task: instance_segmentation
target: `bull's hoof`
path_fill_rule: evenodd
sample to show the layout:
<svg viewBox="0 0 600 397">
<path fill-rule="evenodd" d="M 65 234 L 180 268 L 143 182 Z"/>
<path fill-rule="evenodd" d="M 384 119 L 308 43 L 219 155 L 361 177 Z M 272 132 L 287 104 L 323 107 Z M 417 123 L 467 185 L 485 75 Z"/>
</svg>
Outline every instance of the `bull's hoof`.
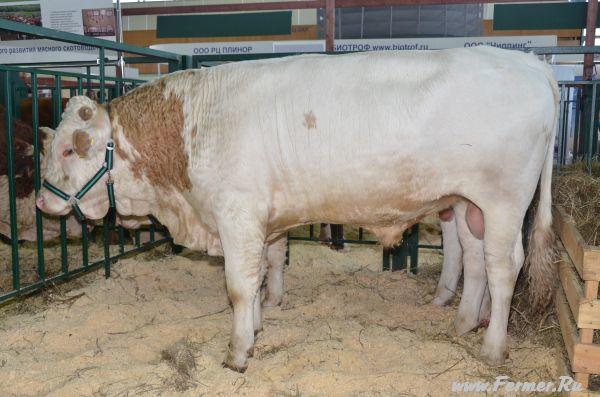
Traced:
<svg viewBox="0 0 600 397">
<path fill-rule="evenodd" d="M 445 306 L 449 305 L 452 300 L 453 296 L 448 298 L 447 297 L 437 296 L 432 300 L 431 304 L 442 307 Z"/>
<path fill-rule="evenodd" d="M 229 352 L 227 356 L 225 359 L 222 363 L 222 366 L 236 372 L 243 373 L 245 372 L 248 366 L 247 362 L 243 364 L 234 363 L 236 362 Z"/>
<path fill-rule="evenodd" d="M 451 337 L 455 337 L 464 335 L 473 330 L 477 328 L 478 323 L 472 324 L 466 321 L 457 319 L 452 323 L 447 332 L 447 335 Z"/>
<path fill-rule="evenodd" d="M 224 361 L 223 363 L 222 361 L 222 367 L 227 368 L 231 370 L 239 373 L 243 373 L 246 371 L 247 367 L 238 367 L 230 364 Z"/>
<path fill-rule="evenodd" d="M 271 298 L 270 294 L 263 302 L 263 307 L 267 307 L 270 308 L 280 306 L 282 302 L 282 298 L 280 297 Z"/>
<path fill-rule="evenodd" d="M 497 366 L 501 365 L 505 363 L 509 356 L 508 349 L 503 349 L 498 351 L 489 349 L 484 344 L 481 349 L 480 354 L 480 359 L 488 365 L 491 366 Z"/>
</svg>

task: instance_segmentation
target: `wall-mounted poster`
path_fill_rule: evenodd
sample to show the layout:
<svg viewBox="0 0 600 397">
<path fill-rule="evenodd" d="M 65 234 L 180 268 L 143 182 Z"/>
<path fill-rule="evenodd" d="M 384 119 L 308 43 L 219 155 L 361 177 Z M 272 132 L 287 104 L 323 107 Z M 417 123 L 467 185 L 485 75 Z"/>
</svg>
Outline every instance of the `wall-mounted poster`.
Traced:
<svg viewBox="0 0 600 397">
<path fill-rule="evenodd" d="M 117 33 L 116 14 L 114 10 L 112 0 L 0 0 L 0 18 L 5 18 L 13 21 L 31 24 L 72 33 L 105 39 L 114 41 Z M 97 59 L 97 50 L 91 47 L 55 41 L 33 38 L 20 34 L 0 30 L 0 62 L 5 64 L 16 63 L 84 61 L 90 61 Z M 107 51 L 107 56 L 112 59 L 117 58 L 113 52 Z"/>
<path fill-rule="evenodd" d="M 31 25 L 42 26 L 41 12 L 39 0 L 33 1 L 0 0 L 0 18 L 7 19 L 16 22 L 25 23 Z M 0 41 L 24 40 L 32 38 L 23 34 L 22 34 L 0 30 Z"/>
<path fill-rule="evenodd" d="M 87 36 L 98 36 L 102 37 L 109 36 L 116 37 L 116 26 L 115 11 L 112 7 L 110 8 L 82 9 L 83 22 L 84 34 Z"/>
<path fill-rule="evenodd" d="M 102 38 L 114 40 L 116 33 L 116 20 L 112 0 L 84 0 L 80 1 L 66 0 L 41 0 L 41 14 L 43 27 L 89 36 L 102 37 Z"/>
</svg>

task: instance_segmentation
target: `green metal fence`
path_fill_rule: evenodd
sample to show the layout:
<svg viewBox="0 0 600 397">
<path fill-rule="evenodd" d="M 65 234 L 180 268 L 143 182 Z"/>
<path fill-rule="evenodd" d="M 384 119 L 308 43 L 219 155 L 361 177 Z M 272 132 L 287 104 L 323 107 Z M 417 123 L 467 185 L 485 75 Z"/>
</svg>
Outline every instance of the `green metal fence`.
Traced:
<svg viewBox="0 0 600 397">
<path fill-rule="evenodd" d="M 62 111 L 62 98 L 77 95 L 84 95 L 97 91 L 97 101 L 103 103 L 140 84 L 143 80 L 106 76 L 106 67 L 114 64 L 106 56 L 109 51 L 136 55 L 135 63 L 168 63 L 170 71 L 185 67 L 180 55 L 102 40 L 14 22 L 0 19 L 0 29 L 23 33 L 41 38 L 86 45 L 97 49 L 98 75 L 92 75 L 89 62 L 86 66 L 86 73 L 78 73 L 41 69 L 30 63 L 27 67 L 11 65 L 0 65 L 0 78 L 5 111 L 6 149 L 7 165 L 8 197 L 0 197 L 0 201 L 8 199 L 10 218 L 9 255 L 0 252 L 0 302 L 40 289 L 49 284 L 66 279 L 83 272 L 103 266 L 106 277 L 110 275 L 111 264 L 124 256 L 143 251 L 171 241 L 165 229 L 154 222 L 145 231 L 137 230 L 131 235 L 131 241 L 126 238 L 126 231 L 107 217 L 103 220 L 102 225 L 96 225 L 95 233 L 90 231 L 90 225 L 81 223 L 81 238 L 74 241 L 68 241 L 66 217 L 60 217 L 60 237 L 58 242 L 43 242 L 44 223 L 48 221 L 36 207 L 35 214 L 36 241 L 32 246 L 19 242 L 17 227 L 21 208 L 17 208 L 14 142 L 14 123 L 19 114 L 18 98 L 31 94 L 34 161 L 34 188 L 36 195 L 41 186 L 40 175 L 41 163 L 39 141 L 39 94 L 42 89 L 51 91 L 52 115 L 52 128 L 59 123 Z M 148 242 L 142 243 L 142 235 L 148 235 Z M 16 84 L 23 78 L 30 84 Z M 96 233 L 101 227 L 102 234 L 99 238 Z M 112 236 L 116 236 L 116 242 L 111 244 Z M 161 238 L 155 238 L 158 232 L 162 233 Z"/>
<path fill-rule="evenodd" d="M 560 172 L 563 166 L 579 162 L 583 162 L 588 173 L 592 173 L 594 163 L 599 161 L 600 153 L 599 137 L 598 132 L 599 127 L 600 93 L 600 80 L 592 80 L 588 81 L 559 81 L 560 99 L 558 126 L 556 163 L 556 171 Z"/>
</svg>

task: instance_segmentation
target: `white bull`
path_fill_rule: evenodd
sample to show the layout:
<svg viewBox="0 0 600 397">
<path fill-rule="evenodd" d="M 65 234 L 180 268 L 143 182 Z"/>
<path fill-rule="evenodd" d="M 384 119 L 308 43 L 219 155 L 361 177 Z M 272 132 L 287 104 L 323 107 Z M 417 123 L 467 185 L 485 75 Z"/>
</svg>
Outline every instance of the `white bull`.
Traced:
<svg viewBox="0 0 600 397">
<path fill-rule="evenodd" d="M 223 246 L 227 287 L 234 311 L 230 348 L 224 365 L 243 372 L 247 366 L 260 320 L 255 309 L 262 274 L 261 264 L 269 246 L 293 226 L 319 222 L 360 225 L 374 231 L 384 244 L 394 244 L 401 236 L 404 229 L 425 215 L 445 209 L 464 198 L 484 214 L 469 221 L 468 228 L 484 233 L 483 242 L 487 276 L 491 297 L 491 315 L 480 355 L 491 364 L 503 362 L 507 353 L 507 323 L 514 284 L 525 258 L 519 228 L 540 181 L 540 201 L 530 245 L 530 275 L 538 296 L 548 298 L 554 276 L 551 245 L 553 241 L 550 190 L 555 121 L 557 113 L 557 86 L 549 67 L 530 54 L 485 47 L 430 52 L 368 53 L 333 56 L 312 55 L 230 64 L 207 69 L 178 72 L 142 86 L 111 102 L 107 109 L 84 97 L 73 98 L 68 104 L 51 147 L 46 179 L 68 194 L 75 194 L 103 164 L 108 140 L 115 140 L 114 184 L 118 211 L 125 215 L 152 214 L 170 229 L 176 243 L 206 250 L 207 233 L 218 236 Z M 96 184 L 78 204 L 86 216 L 100 219 L 108 210 L 108 199 L 104 183 Z M 71 205 L 44 189 L 36 204 L 51 214 L 68 214 Z"/>
</svg>

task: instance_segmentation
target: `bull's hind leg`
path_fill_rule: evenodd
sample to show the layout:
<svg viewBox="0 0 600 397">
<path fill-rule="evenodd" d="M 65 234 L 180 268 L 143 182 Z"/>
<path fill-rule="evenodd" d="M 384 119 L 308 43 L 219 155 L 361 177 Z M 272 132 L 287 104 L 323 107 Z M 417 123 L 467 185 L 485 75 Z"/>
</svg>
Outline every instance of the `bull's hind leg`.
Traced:
<svg viewBox="0 0 600 397">
<path fill-rule="evenodd" d="M 523 216 L 514 212 L 514 208 L 506 211 L 490 212 L 484 210 L 485 220 L 485 253 L 486 269 L 491 297 L 491 313 L 489 325 L 485 335 L 481 350 L 481 358 L 490 365 L 497 365 L 503 363 L 508 356 L 507 337 L 507 327 L 512 297 L 517 276 L 523 264 L 524 256 L 520 230 Z"/>
<path fill-rule="evenodd" d="M 262 312 L 261 295 L 260 288 L 254 299 L 253 308 L 253 319 L 254 335 L 255 335 L 262 330 Z M 261 260 L 258 286 L 262 286 L 263 285 L 265 278 L 268 272 L 267 253 L 268 248 L 265 246 L 263 250 L 263 256 Z"/>
<path fill-rule="evenodd" d="M 267 252 L 267 265 L 268 269 L 266 277 L 265 298 L 262 306 L 269 307 L 273 307 L 278 306 L 282 303 L 284 285 L 283 284 L 283 269 L 285 261 L 287 244 L 287 238 L 285 234 L 284 235 L 268 245 Z"/>
<path fill-rule="evenodd" d="M 463 267 L 462 260 L 462 249 L 459 242 L 456 221 L 456 217 L 453 210 L 452 209 L 440 212 L 440 225 L 442 230 L 443 242 L 443 259 L 442 270 L 434 298 L 432 303 L 436 305 L 442 306 L 450 303 L 456 295 L 456 291 Z"/>
<path fill-rule="evenodd" d="M 457 316 L 453 325 L 449 331 L 450 334 L 461 335 L 479 326 L 479 315 L 482 301 L 484 297 L 487 286 L 484 255 L 484 245 L 483 240 L 479 239 L 472 233 L 467 222 L 467 202 L 460 202 L 455 207 L 457 227 L 459 239 L 463 249 L 464 285 Z M 474 211 L 481 211 L 470 202 L 468 205 L 472 207 Z M 483 223 L 483 217 L 479 215 L 478 220 Z"/>
<path fill-rule="evenodd" d="M 234 208 L 229 210 L 226 218 L 218 220 L 218 228 L 225 259 L 225 272 L 228 295 L 233 306 L 233 321 L 231 338 L 228 353 L 223 363 L 226 367 L 239 372 L 244 372 L 248 364 L 248 357 L 252 355 L 254 340 L 254 310 L 261 279 L 261 264 L 264 252 L 265 229 L 261 221 L 264 217 L 260 211 Z"/>
</svg>

